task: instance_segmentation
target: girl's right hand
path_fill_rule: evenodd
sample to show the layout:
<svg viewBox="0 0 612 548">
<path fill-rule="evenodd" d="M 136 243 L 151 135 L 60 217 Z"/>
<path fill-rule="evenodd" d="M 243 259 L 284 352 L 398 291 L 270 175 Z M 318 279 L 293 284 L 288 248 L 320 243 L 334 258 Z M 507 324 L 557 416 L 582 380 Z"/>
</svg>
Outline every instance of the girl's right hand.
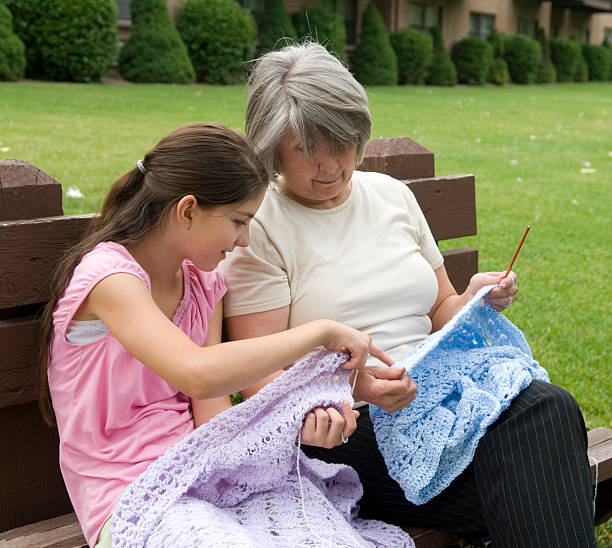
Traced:
<svg viewBox="0 0 612 548">
<path fill-rule="evenodd" d="M 388 365 L 392 365 L 394 362 L 383 350 L 373 343 L 371 337 L 345 325 L 331 320 L 324 320 L 329 322 L 328 332 L 330 336 L 329 340 L 323 345 L 328 349 L 341 351 L 347 353 L 351 357 L 341 366 L 345 369 L 364 369 L 369 354 Z"/>
<path fill-rule="evenodd" d="M 342 444 L 355 430 L 357 426 L 356 419 L 359 415 L 358 411 L 352 410 L 347 401 L 342 401 L 342 415 L 337 409 L 332 407 L 326 408 L 316 408 L 306 414 L 300 434 L 302 444 L 326 448 L 329 449 Z"/>
</svg>

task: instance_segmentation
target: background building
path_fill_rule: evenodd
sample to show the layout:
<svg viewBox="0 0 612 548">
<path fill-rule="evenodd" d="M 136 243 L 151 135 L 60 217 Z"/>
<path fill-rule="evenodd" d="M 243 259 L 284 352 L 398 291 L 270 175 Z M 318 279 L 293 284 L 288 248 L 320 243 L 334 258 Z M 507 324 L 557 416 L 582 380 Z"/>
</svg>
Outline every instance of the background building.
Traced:
<svg viewBox="0 0 612 548">
<path fill-rule="evenodd" d="M 448 49 L 457 41 L 467 36 L 487 37 L 493 28 L 507 35 L 522 33 L 535 38 L 537 27 L 542 27 L 549 36 L 565 38 L 573 37 L 580 42 L 601 45 L 605 38 L 612 45 L 612 0 L 415 0 L 372 0 L 380 12 L 389 31 L 410 27 L 424 29 L 439 27 Z M 347 43 L 349 47 L 357 41 L 361 24 L 361 16 L 370 0 L 331 0 L 336 10 L 343 18 L 347 32 Z M 119 10 L 120 38 L 126 38 L 130 29 L 129 0 L 116 0 Z M 264 8 L 264 0 L 238 0 L 241 5 L 251 11 L 257 22 Z M 314 0 L 285 0 L 285 5 L 290 13 L 312 4 Z M 174 15 L 184 0 L 167 0 L 170 13 Z"/>
</svg>

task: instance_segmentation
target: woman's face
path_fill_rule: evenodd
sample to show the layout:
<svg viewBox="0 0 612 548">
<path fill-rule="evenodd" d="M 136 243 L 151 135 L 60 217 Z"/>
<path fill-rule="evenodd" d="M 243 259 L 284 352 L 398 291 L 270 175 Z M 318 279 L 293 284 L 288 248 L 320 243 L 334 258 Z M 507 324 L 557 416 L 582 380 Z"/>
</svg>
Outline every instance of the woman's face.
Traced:
<svg viewBox="0 0 612 548">
<path fill-rule="evenodd" d="M 335 207 L 344 202 L 350 194 L 351 189 L 350 185 L 356 159 L 356 148 L 338 146 L 333 154 L 325 147 L 320 147 L 313 151 L 312 159 L 308 158 L 303 151 L 300 142 L 293 132 L 288 131 L 282 139 L 279 146 L 279 156 L 281 171 L 281 178 L 279 183 L 284 194 L 305 206 L 315 209 L 327 209 Z"/>
</svg>

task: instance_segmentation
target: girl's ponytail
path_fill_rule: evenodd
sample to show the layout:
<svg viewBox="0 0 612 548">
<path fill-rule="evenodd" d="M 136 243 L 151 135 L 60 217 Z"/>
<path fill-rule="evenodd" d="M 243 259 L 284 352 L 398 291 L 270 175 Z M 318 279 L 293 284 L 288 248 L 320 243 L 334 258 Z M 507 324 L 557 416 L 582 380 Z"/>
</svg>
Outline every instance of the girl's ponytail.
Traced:
<svg viewBox="0 0 612 548">
<path fill-rule="evenodd" d="M 246 138 L 221 125 L 209 123 L 195 123 L 181 127 L 167 135 L 140 161 L 112 185 L 97 216 L 93 219 L 83 239 L 67 252 L 56 269 L 51 286 L 50 298 L 41 316 L 41 347 L 38 372 L 39 388 L 39 404 L 45 421 L 52 426 L 54 419 L 47 378 L 50 346 L 53 333 L 53 312 L 65 290 L 74 270 L 84 256 L 99 243 L 107 241 L 128 245 L 138 242 L 150 231 L 163 223 L 169 211 L 184 195 L 194 195 L 201 207 L 211 207 L 243 201 L 256 196 L 267 187 L 269 180 L 268 172 Z"/>
</svg>

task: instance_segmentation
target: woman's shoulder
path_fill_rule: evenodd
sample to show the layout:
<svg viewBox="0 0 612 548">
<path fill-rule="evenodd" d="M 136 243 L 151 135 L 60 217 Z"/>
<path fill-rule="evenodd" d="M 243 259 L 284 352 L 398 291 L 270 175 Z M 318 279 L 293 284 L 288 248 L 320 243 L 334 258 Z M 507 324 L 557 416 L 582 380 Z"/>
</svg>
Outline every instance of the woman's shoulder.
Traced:
<svg viewBox="0 0 612 548">
<path fill-rule="evenodd" d="M 373 194 L 395 198 L 400 195 L 406 197 L 411 197 L 413 194 L 406 184 L 406 183 L 388 175 L 377 172 L 367 172 L 355 170 L 353 174 L 353 182 L 355 186 L 361 192 L 368 194 Z"/>
</svg>

